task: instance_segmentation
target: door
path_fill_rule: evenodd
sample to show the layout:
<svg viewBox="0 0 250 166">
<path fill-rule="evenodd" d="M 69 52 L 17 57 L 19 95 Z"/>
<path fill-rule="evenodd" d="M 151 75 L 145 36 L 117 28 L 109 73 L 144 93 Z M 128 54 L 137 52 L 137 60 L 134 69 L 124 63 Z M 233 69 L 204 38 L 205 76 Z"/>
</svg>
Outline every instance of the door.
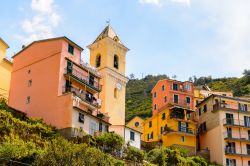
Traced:
<svg viewBox="0 0 250 166">
<path fill-rule="evenodd" d="M 250 126 L 250 117 L 246 116 L 244 116 L 244 125 L 248 127 Z"/>
<path fill-rule="evenodd" d="M 178 95 L 174 95 L 174 103 L 178 104 Z"/>
<path fill-rule="evenodd" d="M 227 138 L 232 138 L 232 128 L 227 128 Z"/>
<path fill-rule="evenodd" d="M 71 90 L 71 82 L 68 80 L 66 80 L 65 91 L 66 92 L 70 92 Z"/>
<path fill-rule="evenodd" d="M 236 153 L 235 144 L 234 142 L 228 142 L 227 148 L 227 152 L 233 154 L 235 154 Z"/>
<path fill-rule="evenodd" d="M 233 114 L 226 113 L 226 123 L 228 124 L 232 124 L 233 126 L 234 123 L 234 119 Z"/>
<path fill-rule="evenodd" d="M 250 145 L 248 144 L 246 145 L 247 151 L 248 156 L 250 153 Z"/>
<path fill-rule="evenodd" d="M 72 74 L 73 67 L 73 63 L 69 61 L 67 61 L 67 74 Z"/>
<path fill-rule="evenodd" d="M 89 77 L 89 84 L 93 86 L 94 84 L 94 76 L 90 74 Z"/>
<path fill-rule="evenodd" d="M 182 122 L 178 122 L 178 128 L 180 132 L 187 132 L 187 128 L 186 123 Z"/>
</svg>

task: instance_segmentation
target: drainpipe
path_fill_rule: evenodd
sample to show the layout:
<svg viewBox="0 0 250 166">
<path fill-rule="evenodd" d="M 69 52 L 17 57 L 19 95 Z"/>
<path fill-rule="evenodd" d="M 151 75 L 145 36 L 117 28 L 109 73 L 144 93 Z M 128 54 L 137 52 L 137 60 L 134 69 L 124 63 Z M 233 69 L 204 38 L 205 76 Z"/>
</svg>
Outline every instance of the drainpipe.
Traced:
<svg viewBox="0 0 250 166">
<path fill-rule="evenodd" d="M 239 108 L 240 107 L 238 107 L 238 121 L 239 129 L 240 143 L 241 154 L 241 158 L 242 166 L 243 166 L 243 162 L 242 151 L 242 146 L 241 137 L 240 124 L 239 112 Z M 237 105 L 238 103 L 238 106 L 239 106 L 239 103 L 238 101 Z"/>
</svg>

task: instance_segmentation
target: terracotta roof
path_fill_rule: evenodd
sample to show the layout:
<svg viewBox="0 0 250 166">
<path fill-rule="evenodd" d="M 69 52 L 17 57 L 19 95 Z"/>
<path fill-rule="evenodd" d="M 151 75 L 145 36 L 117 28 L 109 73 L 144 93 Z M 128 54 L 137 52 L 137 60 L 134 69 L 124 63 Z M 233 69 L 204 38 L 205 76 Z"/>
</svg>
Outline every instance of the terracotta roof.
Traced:
<svg viewBox="0 0 250 166">
<path fill-rule="evenodd" d="M 196 105 L 196 107 L 200 105 L 211 98 L 217 97 L 226 99 L 238 101 L 245 102 L 249 102 L 250 104 L 250 100 L 244 99 L 233 97 L 224 96 L 220 95 L 212 94 L 206 98 Z"/>
<path fill-rule="evenodd" d="M 24 47 L 26 48 L 24 48 L 14 55 L 12 58 L 16 57 L 18 55 L 32 45 L 36 43 L 45 42 L 47 41 L 60 40 L 62 39 L 65 40 L 71 44 L 75 46 L 82 51 L 83 49 L 84 51 L 84 49 L 71 40 L 65 36 L 60 37 L 53 38 L 38 40 L 34 41 L 27 46 Z"/>
</svg>

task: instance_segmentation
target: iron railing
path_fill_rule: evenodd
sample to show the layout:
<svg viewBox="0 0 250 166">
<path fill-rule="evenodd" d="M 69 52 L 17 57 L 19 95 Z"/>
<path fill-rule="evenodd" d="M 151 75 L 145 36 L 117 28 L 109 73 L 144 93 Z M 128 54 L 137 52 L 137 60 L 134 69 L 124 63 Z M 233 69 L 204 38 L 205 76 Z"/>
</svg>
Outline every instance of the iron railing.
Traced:
<svg viewBox="0 0 250 166">
<path fill-rule="evenodd" d="M 99 99 L 97 99 L 90 94 L 78 88 L 72 86 L 70 87 L 64 86 L 62 87 L 63 93 L 70 92 L 72 92 L 75 96 L 79 97 L 82 101 L 86 102 L 91 105 L 97 108 L 100 108 L 101 106 L 101 102 L 97 102 L 101 100 Z"/>
<path fill-rule="evenodd" d="M 70 69 L 65 68 L 65 74 L 66 74 L 70 75 L 74 77 L 78 80 L 89 86 L 94 89 L 98 91 L 101 91 L 101 85 L 97 82 L 99 81 L 94 80 L 94 78 L 92 79 L 90 79 L 90 77 L 83 74 L 83 72 L 80 72 L 73 68 L 69 70 Z"/>
</svg>

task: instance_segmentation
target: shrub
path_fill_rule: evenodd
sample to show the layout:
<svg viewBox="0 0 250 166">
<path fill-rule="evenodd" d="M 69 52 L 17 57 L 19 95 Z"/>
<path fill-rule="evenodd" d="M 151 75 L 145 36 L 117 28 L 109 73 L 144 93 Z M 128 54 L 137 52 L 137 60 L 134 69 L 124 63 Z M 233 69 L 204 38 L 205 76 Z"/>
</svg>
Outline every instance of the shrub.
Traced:
<svg viewBox="0 0 250 166">
<path fill-rule="evenodd" d="M 140 162 L 141 163 L 144 159 L 144 155 L 145 157 L 144 151 L 143 151 L 131 146 L 127 146 L 129 147 L 126 147 L 124 153 L 125 151 L 125 158 L 132 161 L 136 162 Z"/>
<path fill-rule="evenodd" d="M 120 136 L 119 135 L 112 132 L 108 133 L 106 132 L 102 134 L 101 135 L 96 137 L 96 142 L 97 146 L 105 152 L 110 153 L 113 155 L 118 156 L 122 148 L 124 143 L 124 139 Z"/>
</svg>

